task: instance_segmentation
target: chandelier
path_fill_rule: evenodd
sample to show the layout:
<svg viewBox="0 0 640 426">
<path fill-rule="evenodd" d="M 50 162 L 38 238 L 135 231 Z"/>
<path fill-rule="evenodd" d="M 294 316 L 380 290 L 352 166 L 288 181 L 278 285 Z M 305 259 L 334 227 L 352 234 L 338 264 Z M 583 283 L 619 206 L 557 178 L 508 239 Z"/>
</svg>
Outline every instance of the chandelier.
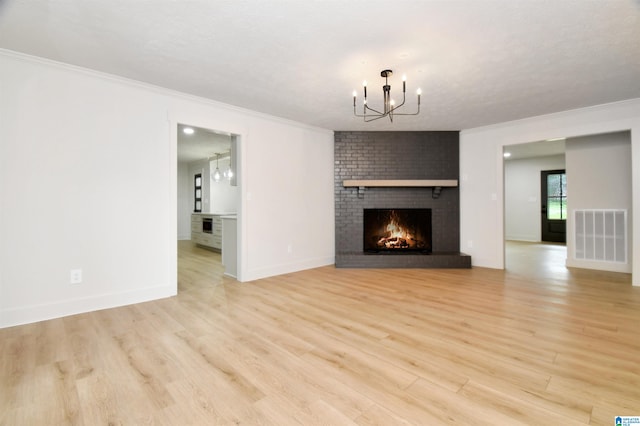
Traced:
<svg viewBox="0 0 640 426">
<path fill-rule="evenodd" d="M 357 94 L 355 89 L 353 93 L 353 101 L 354 115 L 357 117 L 362 117 L 366 123 L 372 121 L 388 116 L 392 123 L 394 115 L 418 115 L 420 111 L 420 103 L 421 89 L 417 89 L 417 97 L 418 105 L 416 113 L 402 113 L 394 112 L 405 104 L 406 84 L 406 76 L 403 76 L 403 81 L 402 102 L 397 106 L 391 98 L 391 87 L 388 83 L 388 78 L 393 74 L 392 70 L 381 70 L 381 77 L 385 78 L 385 83 L 383 87 L 383 95 L 384 103 L 382 111 L 369 107 L 367 99 L 367 82 L 363 81 L 364 96 L 362 114 L 358 114 L 356 108 L 356 100 Z"/>
</svg>

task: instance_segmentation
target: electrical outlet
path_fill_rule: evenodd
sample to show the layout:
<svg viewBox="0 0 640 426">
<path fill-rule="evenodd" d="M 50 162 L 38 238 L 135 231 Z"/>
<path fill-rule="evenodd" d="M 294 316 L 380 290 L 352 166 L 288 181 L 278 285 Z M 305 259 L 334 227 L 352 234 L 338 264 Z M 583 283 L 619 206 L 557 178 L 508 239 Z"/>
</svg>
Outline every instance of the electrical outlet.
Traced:
<svg viewBox="0 0 640 426">
<path fill-rule="evenodd" d="M 291 254 L 293 249 L 292 246 L 292 245 L 290 242 L 287 247 L 287 253 Z"/>
<path fill-rule="evenodd" d="M 73 284 L 80 284 L 82 281 L 82 270 L 80 269 L 72 269 L 70 272 L 70 283 Z"/>
<path fill-rule="evenodd" d="M 473 248 L 473 242 L 472 240 L 468 240 L 467 243 L 467 248 Z"/>
</svg>

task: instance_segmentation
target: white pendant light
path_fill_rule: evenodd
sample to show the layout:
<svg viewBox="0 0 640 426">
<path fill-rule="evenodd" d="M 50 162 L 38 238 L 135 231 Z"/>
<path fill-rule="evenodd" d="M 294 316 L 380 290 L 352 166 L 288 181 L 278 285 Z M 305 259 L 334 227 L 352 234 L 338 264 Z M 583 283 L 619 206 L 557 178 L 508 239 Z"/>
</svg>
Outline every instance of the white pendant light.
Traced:
<svg viewBox="0 0 640 426">
<path fill-rule="evenodd" d="M 216 168 L 212 176 L 212 178 L 215 182 L 219 182 L 221 180 L 221 176 L 222 176 L 219 169 L 219 154 L 216 154 Z"/>
</svg>

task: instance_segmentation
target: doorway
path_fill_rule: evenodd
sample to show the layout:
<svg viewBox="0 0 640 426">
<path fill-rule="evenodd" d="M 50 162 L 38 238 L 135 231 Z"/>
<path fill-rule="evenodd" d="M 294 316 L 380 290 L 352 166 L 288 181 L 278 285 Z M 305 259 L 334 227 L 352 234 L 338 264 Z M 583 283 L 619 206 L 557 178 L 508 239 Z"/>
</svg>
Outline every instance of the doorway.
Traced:
<svg viewBox="0 0 640 426">
<path fill-rule="evenodd" d="M 562 170 L 542 170 L 540 183 L 541 193 L 541 241 L 548 242 L 566 243 L 567 196 L 566 172 L 563 168 Z"/>
<path fill-rule="evenodd" d="M 554 140 L 504 146 L 503 151 L 504 191 L 505 261 L 506 269 L 519 268 L 519 260 L 530 262 L 526 268 L 534 268 L 537 261 L 543 262 L 546 254 L 552 252 L 562 258 L 561 264 L 565 266 L 567 249 L 566 243 L 552 242 L 542 237 L 543 227 L 549 227 L 541 221 L 542 210 L 547 214 L 549 208 L 548 195 L 555 196 L 561 191 L 543 188 L 548 184 L 541 177 L 544 172 L 565 171 L 565 140 Z M 559 210 L 563 218 L 567 216 L 566 202 L 558 207 L 554 197 L 552 216 L 553 219 Z M 561 189 L 566 197 L 566 173 L 564 179 L 565 186 Z M 540 264 L 536 267 L 543 268 L 547 267 Z"/>
<path fill-rule="evenodd" d="M 178 262 L 183 261 L 197 253 L 199 268 L 203 274 L 213 271 L 218 271 L 220 276 L 227 275 L 227 269 L 236 271 L 238 267 L 238 257 L 239 244 L 236 240 L 239 234 L 237 218 L 240 212 L 239 161 L 238 155 L 240 139 L 236 134 L 178 122 L 175 127 L 177 136 L 176 141 L 177 177 L 176 181 L 177 209 L 176 221 L 178 245 Z M 232 244 L 228 241 L 226 245 L 227 262 L 225 266 L 224 248 L 222 243 L 224 228 L 232 225 L 235 231 L 226 233 L 236 235 Z"/>
</svg>

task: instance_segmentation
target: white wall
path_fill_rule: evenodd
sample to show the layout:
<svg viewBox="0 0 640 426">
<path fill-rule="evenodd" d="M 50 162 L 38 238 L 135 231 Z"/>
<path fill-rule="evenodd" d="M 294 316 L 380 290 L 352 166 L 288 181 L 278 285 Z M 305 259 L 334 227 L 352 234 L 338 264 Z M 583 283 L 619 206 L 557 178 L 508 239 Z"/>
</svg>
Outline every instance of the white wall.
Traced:
<svg viewBox="0 0 640 426">
<path fill-rule="evenodd" d="M 335 235 L 333 183 L 334 175 L 333 152 L 333 131 L 329 136 L 303 128 L 284 128 L 280 122 L 264 121 L 258 129 L 252 129 L 251 133 L 257 130 L 266 143 L 254 143 L 248 151 L 242 149 L 246 144 L 241 140 L 240 158 L 247 163 L 239 167 L 239 179 L 244 190 L 244 206 L 253 212 L 242 225 L 246 229 L 244 245 L 249 251 L 247 257 L 250 264 L 244 265 L 252 274 L 245 280 L 263 277 L 335 262 Z M 330 250 L 325 246 L 331 242 Z M 331 191 L 326 191 L 330 185 Z M 319 247 L 328 249 L 323 251 Z"/>
<path fill-rule="evenodd" d="M 505 160 L 504 165 L 504 192 L 505 214 L 505 238 L 509 240 L 537 242 L 541 240 L 541 224 L 540 173 L 544 170 L 565 169 L 565 155 L 560 155 L 521 159 Z"/>
<path fill-rule="evenodd" d="M 631 165 L 631 149 L 630 136 L 628 132 L 618 132 L 566 139 L 566 145 L 568 206 L 569 214 L 567 221 L 567 266 L 604 270 L 618 272 L 631 272 L 632 246 L 627 247 L 627 263 L 602 262 L 574 259 L 575 247 L 574 218 L 573 212 L 577 209 L 623 209 L 628 211 L 628 217 L 631 217 L 632 210 Z M 631 241 L 632 227 L 630 222 L 627 231 L 627 241 Z"/>
<path fill-rule="evenodd" d="M 239 277 L 244 280 L 334 263 L 333 203 L 333 133 L 241 109 L 102 74 L 0 50 L 0 118 L 0 327 L 7 326 L 174 295 L 177 291 L 176 244 L 178 208 L 177 123 L 229 131 L 240 136 L 240 170 L 247 171 L 241 180 Z M 84 281 L 78 285 L 69 284 L 70 269 L 82 268 Z"/>
<path fill-rule="evenodd" d="M 209 175 L 210 191 L 209 212 L 214 213 L 236 213 L 239 202 L 239 191 L 237 186 L 233 186 L 231 181 L 222 177 L 220 181 L 214 182 Z M 210 163 L 210 171 L 212 175 L 215 171 L 217 165 L 218 165 L 221 175 L 230 167 L 230 157 L 229 157 L 219 159 L 218 164 L 214 159 Z"/>
<path fill-rule="evenodd" d="M 193 193 L 193 180 L 189 172 L 189 168 L 188 163 L 182 162 L 184 163 L 178 163 L 177 180 L 178 191 L 177 192 L 177 213 L 178 217 L 177 234 L 177 240 L 190 240 L 191 236 L 191 229 L 190 225 L 191 221 L 191 211 L 193 211 Z"/>
<path fill-rule="evenodd" d="M 633 204 L 632 223 L 640 223 L 640 98 L 626 101 L 569 111 L 461 131 L 460 148 L 461 246 L 463 251 L 470 254 L 474 265 L 495 268 L 504 268 L 504 196 L 502 151 L 504 146 L 562 137 L 574 137 L 627 130 L 631 130 Z M 633 253 L 640 253 L 640 226 L 633 226 Z M 640 260 L 633 263 L 633 285 L 640 285 Z"/>
</svg>

